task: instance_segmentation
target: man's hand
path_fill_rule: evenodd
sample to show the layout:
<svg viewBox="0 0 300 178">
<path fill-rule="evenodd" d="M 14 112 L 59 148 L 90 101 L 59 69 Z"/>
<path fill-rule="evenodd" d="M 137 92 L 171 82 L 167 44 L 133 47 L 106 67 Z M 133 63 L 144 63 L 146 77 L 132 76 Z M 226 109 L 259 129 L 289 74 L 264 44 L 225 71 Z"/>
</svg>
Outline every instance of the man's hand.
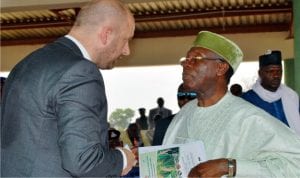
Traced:
<svg viewBox="0 0 300 178">
<path fill-rule="evenodd" d="M 125 148 L 119 148 L 125 153 L 127 160 L 127 166 L 124 170 L 123 168 L 122 175 L 122 176 L 126 175 L 133 167 L 134 166 L 136 165 L 137 161 L 135 158 L 135 155 L 129 150 Z"/>
<path fill-rule="evenodd" d="M 203 178 L 208 177 L 220 177 L 228 174 L 228 160 L 224 158 L 221 159 L 211 160 L 201 163 L 196 166 L 192 168 L 188 175 L 188 177 L 199 177 Z"/>
</svg>

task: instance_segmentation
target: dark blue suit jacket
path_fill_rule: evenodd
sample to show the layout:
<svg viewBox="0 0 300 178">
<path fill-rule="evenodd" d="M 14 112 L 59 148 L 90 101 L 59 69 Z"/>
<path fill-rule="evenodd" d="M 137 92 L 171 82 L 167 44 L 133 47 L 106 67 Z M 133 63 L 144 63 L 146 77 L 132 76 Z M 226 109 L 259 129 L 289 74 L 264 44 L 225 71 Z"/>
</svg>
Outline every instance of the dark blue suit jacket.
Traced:
<svg viewBox="0 0 300 178">
<path fill-rule="evenodd" d="M 1 128 L 1 176 L 18 177 L 59 177 L 82 176 L 95 176 L 99 177 L 108 176 L 120 176 L 123 165 L 123 160 L 121 152 L 117 150 L 109 150 L 108 143 L 107 103 L 103 79 L 101 74 L 95 64 L 84 58 L 79 49 L 72 41 L 64 37 L 32 53 L 15 66 L 11 72 L 5 84 L 1 118 L 2 123 Z"/>
</svg>

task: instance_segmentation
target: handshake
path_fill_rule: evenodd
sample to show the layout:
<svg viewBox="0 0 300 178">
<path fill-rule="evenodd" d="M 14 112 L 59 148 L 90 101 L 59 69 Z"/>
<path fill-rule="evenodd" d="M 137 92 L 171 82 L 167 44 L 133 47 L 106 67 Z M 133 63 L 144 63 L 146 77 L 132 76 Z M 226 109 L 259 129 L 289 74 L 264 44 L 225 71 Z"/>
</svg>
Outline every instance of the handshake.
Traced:
<svg viewBox="0 0 300 178">
<path fill-rule="evenodd" d="M 112 149 L 116 148 L 122 152 L 123 158 L 126 161 L 123 161 L 125 165 L 123 167 L 122 176 L 126 175 L 137 163 L 138 161 L 138 148 L 139 144 L 137 140 L 135 138 L 134 140 L 133 147 L 131 148 L 126 144 L 124 145 L 122 140 L 120 138 L 121 132 L 115 129 L 111 128 L 109 131 L 109 147 Z"/>
</svg>

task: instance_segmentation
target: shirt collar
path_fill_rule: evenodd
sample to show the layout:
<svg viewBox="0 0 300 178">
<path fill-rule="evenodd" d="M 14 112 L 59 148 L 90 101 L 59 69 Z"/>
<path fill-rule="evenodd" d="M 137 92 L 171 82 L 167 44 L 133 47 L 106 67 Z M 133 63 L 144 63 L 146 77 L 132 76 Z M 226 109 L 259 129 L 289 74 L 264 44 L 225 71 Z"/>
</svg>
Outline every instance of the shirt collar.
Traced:
<svg viewBox="0 0 300 178">
<path fill-rule="evenodd" d="M 65 37 L 69 39 L 75 43 L 76 45 L 80 50 L 84 57 L 85 58 L 89 60 L 89 61 L 93 61 L 92 60 L 86 49 L 84 47 L 77 39 L 70 35 L 65 35 Z"/>
</svg>

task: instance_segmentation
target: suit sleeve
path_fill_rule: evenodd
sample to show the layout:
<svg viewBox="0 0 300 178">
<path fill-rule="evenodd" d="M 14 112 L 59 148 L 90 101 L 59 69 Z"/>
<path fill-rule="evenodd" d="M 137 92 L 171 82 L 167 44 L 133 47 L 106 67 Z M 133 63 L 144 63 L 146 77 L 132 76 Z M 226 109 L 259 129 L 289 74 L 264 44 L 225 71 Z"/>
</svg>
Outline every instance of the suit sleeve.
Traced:
<svg viewBox="0 0 300 178">
<path fill-rule="evenodd" d="M 100 73 L 96 66 L 88 61 L 80 61 L 67 71 L 65 73 L 57 85 L 57 92 L 55 98 L 55 105 L 58 122 L 58 127 L 59 133 L 58 138 L 58 142 L 62 159 L 62 167 L 73 176 L 103 177 L 106 176 L 120 176 L 123 166 L 123 160 L 121 152 L 117 150 L 110 150 L 108 147 L 108 143 L 107 104 L 104 83 Z"/>
</svg>

